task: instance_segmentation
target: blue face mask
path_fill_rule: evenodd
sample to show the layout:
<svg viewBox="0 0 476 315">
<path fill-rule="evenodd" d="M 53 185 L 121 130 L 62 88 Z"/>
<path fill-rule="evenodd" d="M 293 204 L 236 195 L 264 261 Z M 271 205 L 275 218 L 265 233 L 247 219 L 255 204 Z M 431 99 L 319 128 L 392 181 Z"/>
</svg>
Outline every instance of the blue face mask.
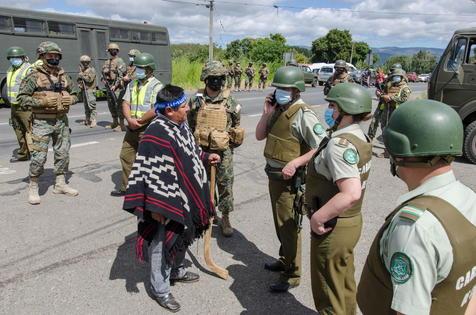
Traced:
<svg viewBox="0 0 476 315">
<path fill-rule="evenodd" d="M 284 90 L 280 89 L 276 89 L 275 95 L 276 101 L 279 105 L 285 105 L 291 102 L 292 101 L 292 97 L 291 92 Z"/>
<path fill-rule="evenodd" d="M 146 73 L 145 69 L 141 68 L 136 68 L 136 75 L 137 79 L 141 80 L 145 78 L 146 77 Z"/>
<path fill-rule="evenodd" d="M 23 62 L 22 58 L 10 58 L 9 60 L 10 62 L 13 67 L 17 67 L 21 66 Z"/>
<path fill-rule="evenodd" d="M 324 115 L 325 121 L 328 125 L 329 127 L 333 127 L 335 123 L 335 119 L 332 117 L 334 112 L 334 109 L 330 108 L 327 108 L 325 111 Z"/>
<path fill-rule="evenodd" d="M 392 79 L 392 83 L 396 84 L 400 83 L 402 79 L 401 76 L 393 76 Z"/>
</svg>

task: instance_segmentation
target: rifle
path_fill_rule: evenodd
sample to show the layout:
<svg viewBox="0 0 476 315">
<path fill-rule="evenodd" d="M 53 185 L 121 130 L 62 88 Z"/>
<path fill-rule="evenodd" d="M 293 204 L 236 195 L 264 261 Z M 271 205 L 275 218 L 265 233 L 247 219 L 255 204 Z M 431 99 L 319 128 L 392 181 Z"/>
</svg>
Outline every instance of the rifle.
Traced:
<svg viewBox="0 0 476 315">
<path fill-rule="evenodd" d="M 104 73 L 101 78 L 101 79 L 104 84 L 105 85 L 107 94 L 109 94 L 109 95 L 113 101 L 117 108 L 119 104 L 118 105 L 118 100 L 114 92 L 113 92 L 109 83 L 107 80 L 106 78 L 105 80 Z"/>
<path fill-rule="evenodd" d="M 304 193 L 305 175 L 305 167 L 299 167 L 296 172 L 292 179 L 291 190 L 292 193 L 296 195 L 293 201 L 293 210 L 294 220 L 298 228 L 298 230 L 302 230 L 302 225 L 303 217 L 306 211 L 305 208 L 305 197 Z"/>
<path fill-rule="evenodd" d="M 204 256 L 205 262 L 209 269 L 219 277 L 225 280 L 228 278 L 228 271 L 225 269 L 217 265 L 214 261 L 212 257 L 211 250 L 211 236 L 212 230 L 213 218 L 211 218 L 209 227 L 206 231 L 204 237 Z M 211 200 L 214 200 L 215 190 L 216 166 L 211 165 L 210 178 L 210 188 Z"/>
<path fill-rule="evenodd" d="M 86 84 L 83 78 L 79 78 L 79 81 L 81 81 L 83 89 L 84 100 L 83 101 L 85 100 L 89 107 L 90 102 L 89 104 L 88 94 L 86 90 Z M 81 66 L 80 69 L 80 73 L 82 69 L 82 68 Z"/>
</svg>

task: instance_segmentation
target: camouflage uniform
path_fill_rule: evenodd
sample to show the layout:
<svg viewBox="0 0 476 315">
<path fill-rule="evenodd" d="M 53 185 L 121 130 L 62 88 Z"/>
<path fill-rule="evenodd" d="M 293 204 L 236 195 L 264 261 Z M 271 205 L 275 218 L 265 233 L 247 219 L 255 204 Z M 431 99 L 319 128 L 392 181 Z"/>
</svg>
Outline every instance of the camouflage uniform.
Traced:
<svg viewBox="0 0 476 315">
<path fill-rule="evenodd" d="M 234 85 L 235 91 L 239 91 L 241 87 L 241 79 L 242 71 L 241 67 L 239 63 L 235 63 L 237 64 L 233 67 L 234 83 L 235 83 Z"/>
<path fill-rule="evenodd" d="M 226 85 L 227 89 L 232 89 L 234 80 L 234 75 L 233 68 L 232 64 L 229 64 L 227 68 L 226 81 Z"/>
<path fill-rule="evenodd" d="M 262 66 L 259 71 L 259 83 L 258 88 L 266 89 L 266 84 L 269 74 L 269 69 L 265 66 L 267 65 L 262 65 Z"/>
<path fill-rule="evenodd" d="M 85 121 L 86 125 L 92 127 L 96 126 L 97 113 L 96 106 L 96 98 L 95 94 L 96 88 L 96 72 L 94 68 L 90 65 L 85 68 L 81 66 L 78 76 L 78 84 L 82 91 L 83 95 L 83 99 L 85 111 L 86 120 Z"/>
<path fill-rule="evenodd" d="M 255 70 L 252 65 L 249 65 L 245 70 L 246 77 L 245 80 L 245 89 L 251 90 L 255 73 Z"/>
<path fill-rule="evenodd" d="M 343 72 L 342 74 L 338 74 L 336 73 L 329 78 L 325 84 L 324 91 L 324 95 L 327 95 L 330 89 L 337 84 L 347 82 L 352 83 L 354 82 L 352 78 L 347 72 Z"/>
<path fill-rule="evenodd" d="M 102 72 L 103 78 L 113 90 L 117 100 L 117 104 L 109 93 L 107 93 L 107 97 L 108 107 L 110 112 L 113 119 L 113 123 L 110 128 L 116 128 L 119 122 L 123 122 L 123 118 L 122 107 L 120 101 L 122 82 L 123 77 L 126 71 L 126 65 L 123 60 L 123 59 L 117 56 L 111 56 L 104 64 L 102 68 Z"/>
</svg>

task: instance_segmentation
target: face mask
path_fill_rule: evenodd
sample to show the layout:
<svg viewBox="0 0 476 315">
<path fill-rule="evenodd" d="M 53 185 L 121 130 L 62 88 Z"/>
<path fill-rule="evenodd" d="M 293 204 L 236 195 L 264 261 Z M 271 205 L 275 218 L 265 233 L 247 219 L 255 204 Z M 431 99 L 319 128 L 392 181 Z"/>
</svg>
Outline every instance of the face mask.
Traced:
<svg viewBox="0 0 476 315">
<path fill-rule="evenodd" d="M 21 58 L 10 58 L 9 60 L 12 66 L 14 67 L 18 67 L 22 65 L 23 61 Z"/>
<path fill-rule="evenodd" d="M 335 119 L 333 117 L 334 111 L 335 110 L 331 108 L 327 108 L 325 111 L 324 115 L 325 121 L 328 125 L 329 127 L 333 127 L 335 123 Z"/>
<path fill-rule="evenodd" d="M 111 50 L 110 52 L 109 50 L 109 52 L 111 56 L 115 56 L 119 53 L 115 50 Z"/>
<path fill-rule="evenodd" d="M 224 82 L 223 77 L 209 77 L 207 80 L 207 86 L 214 91 L 218 91 L 222 89 L 223 85 Z"/>
<path fill-rule="evenodd" d="M 46 59 L 46 62 L 51 66 L 58 66 L 60 62 L 60 60 L 58 59 L 52 58 L 54 59 Z"/>
<path fill-rule="evenodd" d="M 129 57 L 129 60 L 131 63 L 134 62 L 134 57 Z"/>
<path fill-rule="evenodd" d="M 288 91 L 281 89 L 276 89 L 275 95 L 276 101 L 279 105 L 285 105 L 291 102 L 292 100 L 292 96 L 290 91 Z"/>
<path fill-rule="evenodd" d="M 146 77 L 146 73 L 145 69 L 141 68 L 136 68 L 136 77 L 140 80 L 144 79 Z"/>
<path fill-rule="evenodd" d="M 400 83 L 402 79 L 401 76 L 393 76 L 392 79 L 392 83 L 396 84 Z"/>
</svg>

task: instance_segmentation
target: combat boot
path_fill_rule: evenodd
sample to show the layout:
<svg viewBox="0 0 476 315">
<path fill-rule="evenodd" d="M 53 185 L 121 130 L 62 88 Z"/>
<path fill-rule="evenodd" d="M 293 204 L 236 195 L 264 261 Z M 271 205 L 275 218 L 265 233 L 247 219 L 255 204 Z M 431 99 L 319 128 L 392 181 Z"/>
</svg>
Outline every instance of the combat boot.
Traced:
<svg viewBox="0 0 476 315">
<path fill-rule="evenodd" d="M 118 127 L 119 125 L 118 119 L 117 117 L 113 117 L 113 121 L 112 124 L 107 127 L 107 128 L 114 129 Z"/>
<path fill-rule="evenodd" d="M 229 220 L 229 216 L 227 215 L 222 215 L 221 226 L 221 231 L 223 236 L 227 237 L 231 237 L 233 235 L 233 231 L 234 232 Z"/>
<path fill-rule="evenodd" d="M 53 193 L 58 194 L 64 194 L 70 196 L 76 196 L 80 193 L 77 190 L 72 188 L 66 184 L 64 175 L 57 175 L 56 177 L 56 181 L 54 186 Z"/>
<path fill-rule="evenodd" d="M 39 187 L 38 182 L 39 178 L 37 177 L 30 177 L 29 187 L 28 192 L 28 202 L 33 205 L 40 204 L 41 200 L 39 194 Z"/>
<path fill-rule="evenodd" d="M 91 128 L 95 128 L 97 125 L 96 119 L 92 119 L 90 124 L 89 127 Z"/>
</svg>

